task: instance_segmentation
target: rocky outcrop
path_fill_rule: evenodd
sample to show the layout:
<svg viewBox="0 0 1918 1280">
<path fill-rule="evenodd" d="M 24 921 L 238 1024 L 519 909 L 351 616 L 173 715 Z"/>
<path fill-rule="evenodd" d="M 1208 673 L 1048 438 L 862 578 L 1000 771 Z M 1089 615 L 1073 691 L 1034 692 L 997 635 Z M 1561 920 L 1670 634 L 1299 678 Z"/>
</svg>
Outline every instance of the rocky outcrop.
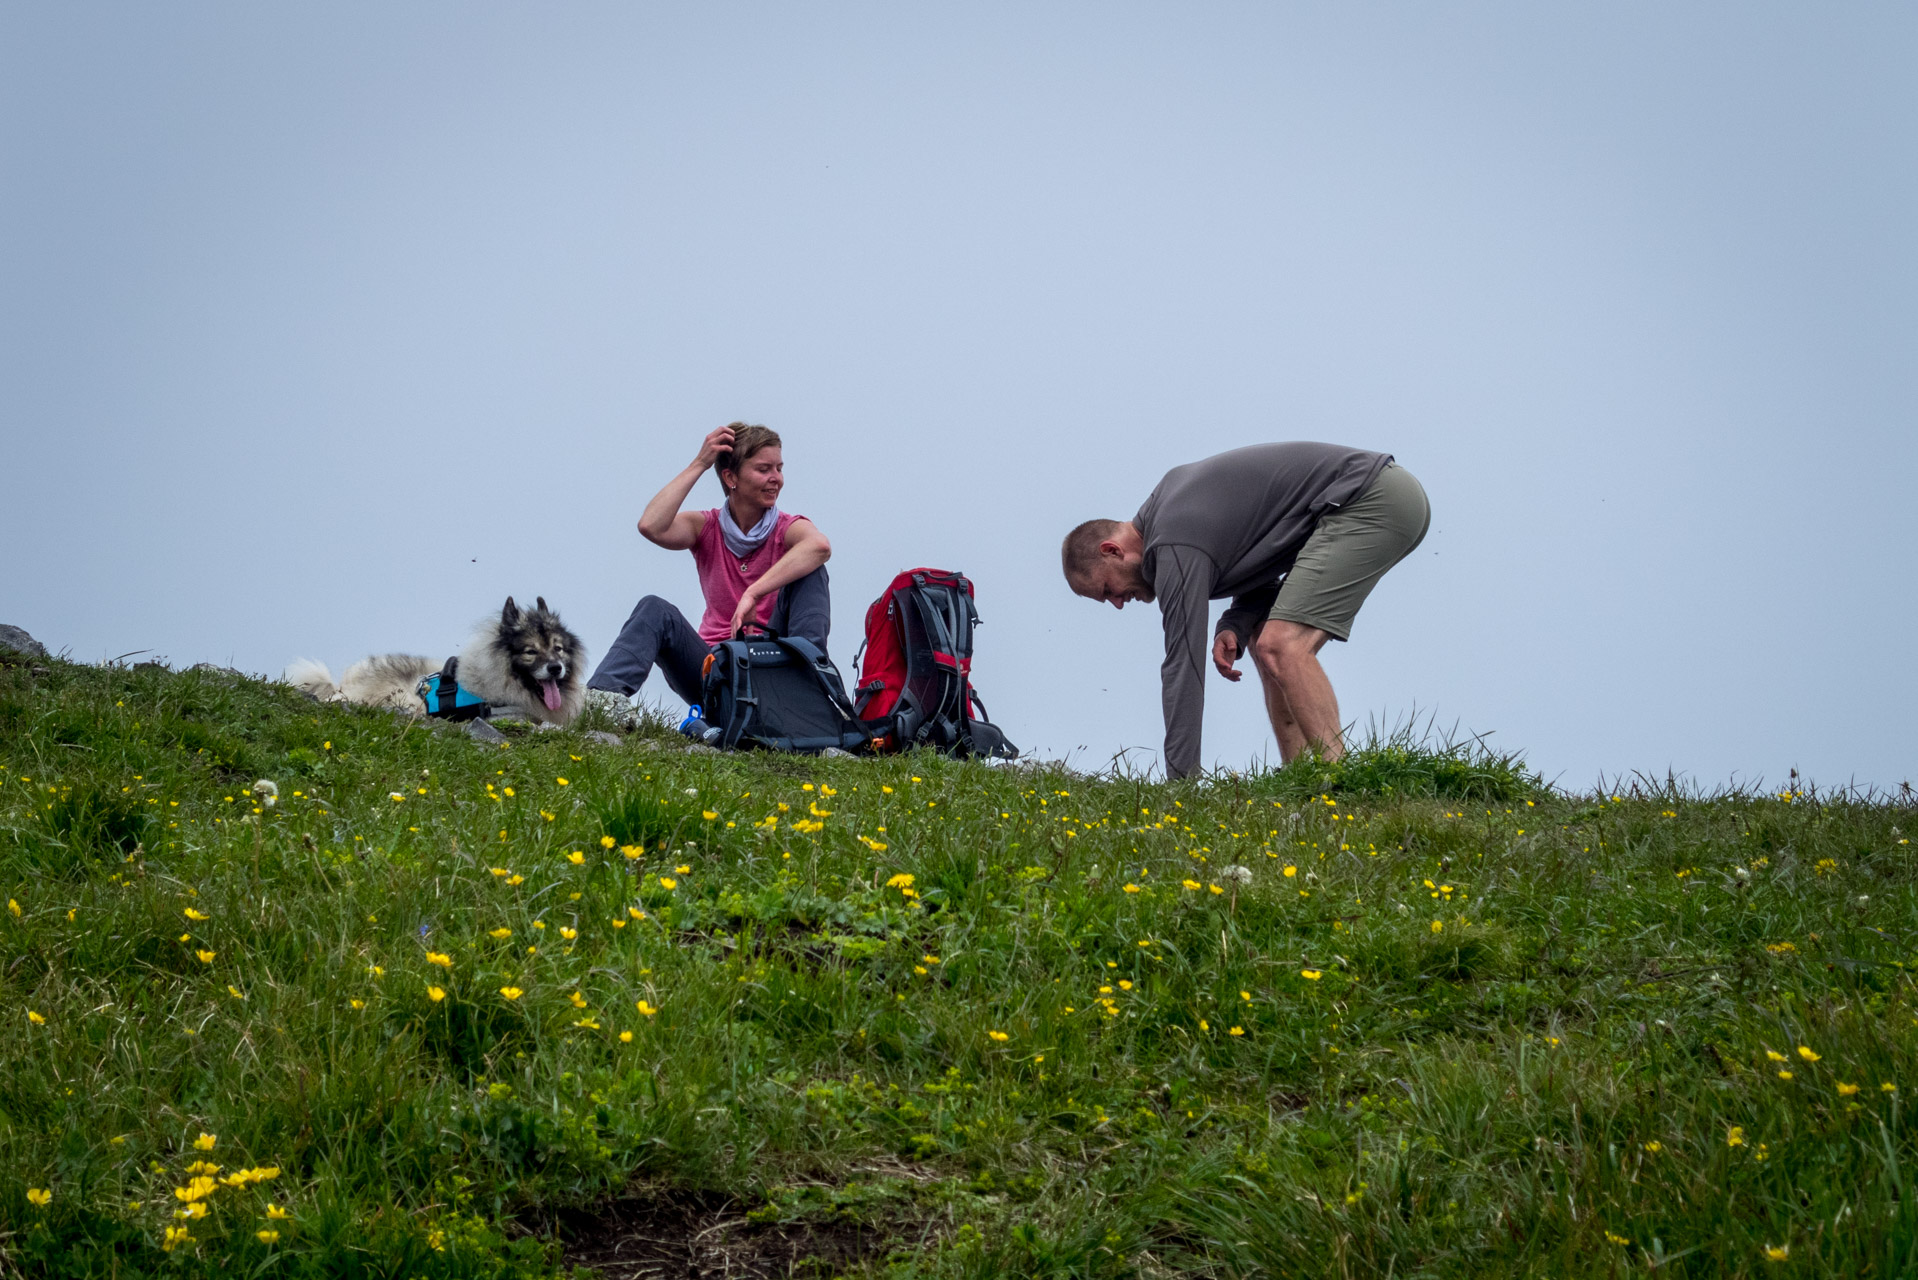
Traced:
<svg viewBox="0 0 1918 1280">
<path fill-rule="evenodd" d="M 46 657 L 50 656 L 46 648 L 25 630 L 12 625 L 0 624 L 0 649 L 17 652 L 30 657 Z"/>
</svg>

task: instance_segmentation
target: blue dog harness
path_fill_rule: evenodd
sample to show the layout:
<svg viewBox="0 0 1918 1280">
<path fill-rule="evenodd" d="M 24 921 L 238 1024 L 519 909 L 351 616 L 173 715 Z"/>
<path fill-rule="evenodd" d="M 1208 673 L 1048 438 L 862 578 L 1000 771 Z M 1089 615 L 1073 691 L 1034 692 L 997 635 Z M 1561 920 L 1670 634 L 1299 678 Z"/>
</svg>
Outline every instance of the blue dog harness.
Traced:
<svg viewBox="0 0 1918 1280">
<path fill-rule="evenodd" d="M 489 717 L 491 709 L 490 703 L 457 684 L 458 657 L 448 658 L 440 672 L 424 677 L 417 686 L 416 693 L 424 702 L 428 716 L 458 721 Z"/>
</svg>

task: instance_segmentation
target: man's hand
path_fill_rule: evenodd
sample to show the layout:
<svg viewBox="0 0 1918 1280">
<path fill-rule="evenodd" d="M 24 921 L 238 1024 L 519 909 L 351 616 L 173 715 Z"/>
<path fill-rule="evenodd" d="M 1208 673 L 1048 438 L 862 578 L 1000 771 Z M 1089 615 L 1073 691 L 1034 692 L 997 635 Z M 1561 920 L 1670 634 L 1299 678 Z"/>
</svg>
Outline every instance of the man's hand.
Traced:
<svg viewBox="0 0 1918 1280">
<path fill-rule="evenodd" d="M 1218 672 L 1229 681 L 1236 682 L 1242 678 L 1242 673 L 1236 669 L 1235 663 L 1239 653 L 1238 637 L 1230 630 L 1221 632 L 1216 636 L 1212 651 L 1212 659 Z"/>
<path fill-rule="evenodd" d="M 713 430 L 704 440 L 695 461 L 702 468 L 711 468 L 722 454 L 731 450 L 735 439 L 733 428 L 729 425 Z"/>
<path fill-rule="evenodd" d="M 764 597 L 763 593 L 756 593 L 753 586 L 748 586 L 742 593 L 731 622 L 731 635 L 742 636 L 744 627 L 758 624 L 757 610 Z"/>
</svg>

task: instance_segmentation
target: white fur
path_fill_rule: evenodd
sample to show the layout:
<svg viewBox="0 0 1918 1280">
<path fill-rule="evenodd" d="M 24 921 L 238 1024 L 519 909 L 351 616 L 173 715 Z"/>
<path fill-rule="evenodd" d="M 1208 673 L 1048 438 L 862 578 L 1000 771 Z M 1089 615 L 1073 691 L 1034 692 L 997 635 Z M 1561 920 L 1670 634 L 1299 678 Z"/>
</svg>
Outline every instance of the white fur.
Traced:
<svg viewBox="0 0 1918 1280">
<path fill-rule="evenodd" d="M 312 659 L 298 658 L 288 665 L 282 677 L 284 683 L 294 686 L 321 702 L 342 701 L 341 692 L 326 665 Z"/>
<path fill-rule="evenodd" d="M 580 649 L 570 679 L 562 689 L 562 705 L 557 711 L 548 711 L 542 702 L 531 697 L 522 685 L 512 678 L 508 658 L 498 644 L 502 623 L 495 614 L 479 626 L 459 655 L 458 677 L 461 686 L 487 700 L 493 707 L 495 716 L 513 715 L 537 723 L 549 721 L 560 726 L 568 725 L 580 714 L 584 704 L 584 676 L 579 670 L 585 663 L 584 648 Z"/>
<path fill-rule="evenodd" d="M 309 659 L 296 659 L 286 667 L 282 680 L 322 702 L 342 701 L 391 709 L 413 716 L 424 716 L 427 708 L 416 692 L 420 680 L 443 669 L 443 661 L 406 653 L 367 656 L 349 667 L 336 685 L 326 664 Z M 584 649 L 579 650 L 567 681 L 562 684 L 562 706 L 551 712 L 512 677 L 509 657 L 500 648 L 501 619 L 495 614 L 479 625 L 459 655 L 458 680 L 461 687 L 491 703 L 493 717 L 514 716 L 539 724 L 545 721 L 563 727 L 576 719 L 584 707 Z"/>
</svg>

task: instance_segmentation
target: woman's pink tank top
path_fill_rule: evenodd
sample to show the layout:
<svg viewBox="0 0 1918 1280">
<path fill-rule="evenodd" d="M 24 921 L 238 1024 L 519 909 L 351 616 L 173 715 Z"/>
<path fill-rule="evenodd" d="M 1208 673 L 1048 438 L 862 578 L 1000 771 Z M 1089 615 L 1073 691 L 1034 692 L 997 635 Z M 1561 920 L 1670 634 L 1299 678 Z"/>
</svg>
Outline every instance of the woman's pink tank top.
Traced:
<svg viewBox="0 0 1918 1280">
<path fill-rule="evenodd" d="M 720 528 L 720 509 L 709 510 L 701 534 L 692 549 L 706 607 L 697 631 L 709 646 L 731 638 L 731 619 L 747 586 L 759 579 L 786 551 L 786 534 L 792 522 L 803 516 L 780 512 L 771 535 L 744 561 L 732 555 L 725 544 Z M 769 623 L 776 605 L 776 592 L 761 601 L 755 613 L 761 626 Z"/>
</svg>

